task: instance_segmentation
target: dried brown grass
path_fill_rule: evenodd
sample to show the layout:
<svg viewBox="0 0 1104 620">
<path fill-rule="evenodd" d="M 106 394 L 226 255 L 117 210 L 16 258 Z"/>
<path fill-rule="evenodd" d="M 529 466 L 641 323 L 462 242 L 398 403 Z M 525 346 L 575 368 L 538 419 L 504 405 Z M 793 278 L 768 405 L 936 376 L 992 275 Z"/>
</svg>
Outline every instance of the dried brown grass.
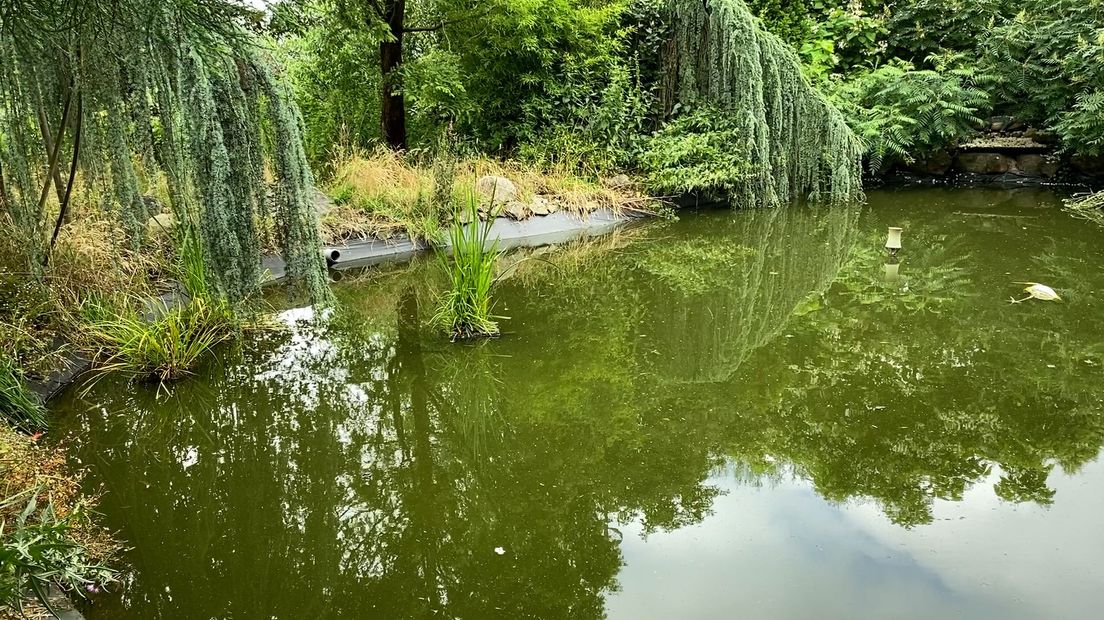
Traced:
<svg viewBox="0 0 1104 620">
<path fill-rule="evenodd" d="M 432 238 L 455 213 L 456 207 L 482 176 L 493 175 L 508 178 L 516 185 L 519 201 L 530 204 L 538 196 L 555 208 L 581 215 L 605 208 L 620 212 L 652 212 L 654 202 L 630 185 L 613 187 L 574 174 L 566 168 L 546 168 L 483 157 L 471 157 L 458 160 L 453 176 L 453 185 L 448 192 L 436 192 L 433 161 L 382 149 L 370 152 L 349 152 L 340 155 L 325 189 L 339 206 L 322 217 L 323 238 L 328 242 L 337 243 L 368 236 L 386 238 L 404 234 L 417 238 Z M 441 204 L 441 195 L 452 197 L 448 204 Z"/>
</svg>

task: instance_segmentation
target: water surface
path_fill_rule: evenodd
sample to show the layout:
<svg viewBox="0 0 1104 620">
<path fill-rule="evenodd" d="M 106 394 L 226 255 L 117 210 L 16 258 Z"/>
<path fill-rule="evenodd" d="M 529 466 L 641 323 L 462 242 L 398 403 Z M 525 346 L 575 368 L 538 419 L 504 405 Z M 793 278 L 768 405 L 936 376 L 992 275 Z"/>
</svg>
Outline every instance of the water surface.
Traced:
<svg viewBox="0 0 1104 620">
<path fill-rule="evenodd" d="M 442 281 L 432 260 L 351 275 L 335 285 L 340 304 L 322 313 L 298 308 L 282 313 L 287 330 L 254 335 L 169 392 L 110 378 L 60 401 L 60 433 L 102 494 L 104 520 L 129 543 L 132 572 L 120 592 L 98 596 L 86 611 L 90 619 L 209 618 L 986 618 L 1093 617 L 1104 603 L 1104 467 L 1098 458 L 1104 439 L 1104 231 L 1062 214 L 1057 197 L 1043 190 L 927 190 L 872 191 L 867 207 L 688 213 L 678 222 L 653 222 L 585 243 L 513 254 L 505 260 L 499 297 L 505 337 L 477 345 L 450 345 L 426 326 Z M 1059 290 L 1063 303 L 1008 303 L 1022 293 L 1017 281 L 1041 281 Z M 895 265 L 881 248 L 888 225 L 905 227 L 905 250 Z"/>
</svg>

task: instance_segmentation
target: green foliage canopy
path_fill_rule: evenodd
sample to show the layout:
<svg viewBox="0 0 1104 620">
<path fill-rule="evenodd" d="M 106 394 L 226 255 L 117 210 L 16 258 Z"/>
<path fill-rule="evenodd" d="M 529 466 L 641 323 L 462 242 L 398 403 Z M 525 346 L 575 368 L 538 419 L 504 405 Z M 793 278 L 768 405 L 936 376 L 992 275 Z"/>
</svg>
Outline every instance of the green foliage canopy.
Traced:
<svg viewBox="0 0 1104 620">
<path fill-rule="evenodd" d="M 49 230 L 61 225 L 70 193 L 56 177 L 68 168 L 70 188 L 79 169 L 91 195 L 102 197 L 102 207 L 123 222 L 133 247 L 143 243 L 146 221 L 156 210 L 144 194 L 159 171 L 167 180 L 171 207 L 179 221 L 200 231 L 217 291 L 232 300 L 242 299 L 256 289 L 261 273 L 257 223 L 272 219 L 291 277 L 319 300 L 326 297 L 324 266 L 320 254 L 317 218 L 310 201 L 311 176 L 303 150 L 298 113 L 287 90 L 246 28 L 256 17 L 238 3 L 227 0 L 135 0 L 58 3 L 45 0 L 21 0 L 0 10 L 0 164 L 0 204 L 29 238 L 28 262 L 35 265 L 48 253 Z M 46 197 L 52 179 L 62 211 L 55 220 L 47 216 Z M 266 163 L 274 182 L 265 181 Z"/>
</svg>

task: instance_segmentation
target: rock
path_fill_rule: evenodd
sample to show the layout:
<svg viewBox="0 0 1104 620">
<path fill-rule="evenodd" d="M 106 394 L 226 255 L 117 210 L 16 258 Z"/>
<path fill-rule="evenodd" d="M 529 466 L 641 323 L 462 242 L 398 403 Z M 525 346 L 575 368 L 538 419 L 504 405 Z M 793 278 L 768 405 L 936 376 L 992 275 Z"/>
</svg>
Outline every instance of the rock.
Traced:
<svg viewBox="0 0 1104 620">
<path fill-rule="evenodd" d="M 150 218 L 147 223 L 148 232 L 153 236 L 157 236 L 163 234 L 168 234 L 172 232 L 176 225 L 175 216 L 171 213 L 161 213 Z"/>
<path fill-rule="evenodd" d="M 1052 155 L 1028 154 L 1017 156 L 1016 163 L 1016 172 L 1022 176 L 1035 177 L 1049 179 L 1057 175 L 1059 168 L 1059 159 Z"/>
<path fill-rule="evenodd" d="M 620 174 L 603 180 L 602 184 L 608 188 L 613 189 L 623 189 L 631 187 L 633 184 L 631 178 L 624 174 Z"/>
<path fill-rule="evenodd" d="M 531 212 L 535 215 L 542 216 L 547 215 L 551 212 L 549 207 L 550 207 L 548 200 L 542 196 L 537 195 L 533 199 L 529 206 Z"/>
<path fill-rule="evenodd" d="M 939 151 L 929 156 L 904 166 L 906 170 L 918 174 L 938 176 L 944 176 L 950 169 L 954 160 L 948 151 Z"/>
<path fill-rule="evenodd" d="M 480 178 L 476 183 L 476 192 L 479 194 L 483 201 L 489 204 L 493 202 L 493 206 L 505 205 L 518 200 L 518 191 L 514 183 L 508 179 L 500 176 L 489 175 Z"/>
<path fill-rule="evenodd" d="M 1040 130 L 1036 130 L 1033 139 L 1037 142 L 1044 145 L 1057 145 L 1060 141 L 1058 134 L 1052 131 Z"/>
<path fill-rule="evenodd" d="M 1104 177 L 1104 156 L 1073 155 L 1070 159 L 1070 163 L 1074 170 L 1085 175 L 1095 177 Z"/>
<path fill-rule="evenodd" d="M 954 165 L 956 169 L 963 172 L 979 174 L 1003 174 L 1016 169 L 1016 160 L 998 153 L 961 153 L 954 158 Z"/>
<path fill-rule="evenodd" d="M 530 212 L 527 204 L 515 200 L 507 203 L 503 209 L 503 213 L 515 220 L 522 220 L 527 218 Z"/>
</svg>

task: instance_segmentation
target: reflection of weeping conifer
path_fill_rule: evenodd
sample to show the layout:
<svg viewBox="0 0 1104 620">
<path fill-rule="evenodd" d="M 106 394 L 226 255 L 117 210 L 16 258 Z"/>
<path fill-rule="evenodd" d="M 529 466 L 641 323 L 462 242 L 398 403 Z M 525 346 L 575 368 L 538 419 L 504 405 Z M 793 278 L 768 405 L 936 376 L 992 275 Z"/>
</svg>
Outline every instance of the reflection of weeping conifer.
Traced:
<svg viewBox="0 0 1104 620">
<path fill-rule="evenodd" d="M 843 208 L 819 209 L 794 208 L 751 211 L 739 214 L 724 230 L 724 238 L 731 248 L 722 256 L 716 255 L 718 239 L 706 238 L 702 244 L 694 237 L 663 246 L 657 245 L 640 257 L 640 264 L 673 292 L 652 310 L 649 324 L 656 347 L 667 354 L 655 358 L 656 374 L 665 381 L 715 381 L 731 376 L 751 354 L 777 337 L 801 303 L 813 293 L 825 290 L 834 280 L 847 259 L 855 234 L 855 223 L 860 210 Z"/>
<path fill-rule="evenodd" d="M 145 196 L 163 173 L 171 208 L 179 221 L 197 221 L 219 293 L 236 301 L 255 290 L 261 272 L 256 222 L 272 220 L 291 276 L 318 300 L 327 296 L 315 213 L 310 202 L 311 175 L 303 151 L 298 114 L 285 88 L 243 27 L 250 14 L 240 4 L 224 0 L 98 0 L 64 3 L 42 0 L 18 0 L 0 7 L 0 138 L 0 203 L 27 237 L 28 264 L 43 264 L 69 212 L 75 183 L 82 178 L 87 195 L 99 198 L 103 207 L 123 224 L 132 246 L 141 246 L 154 203 Z M 266 163 L 275 181 L 265 181 Z"/>
</svg>

